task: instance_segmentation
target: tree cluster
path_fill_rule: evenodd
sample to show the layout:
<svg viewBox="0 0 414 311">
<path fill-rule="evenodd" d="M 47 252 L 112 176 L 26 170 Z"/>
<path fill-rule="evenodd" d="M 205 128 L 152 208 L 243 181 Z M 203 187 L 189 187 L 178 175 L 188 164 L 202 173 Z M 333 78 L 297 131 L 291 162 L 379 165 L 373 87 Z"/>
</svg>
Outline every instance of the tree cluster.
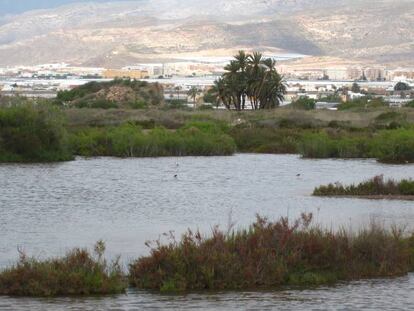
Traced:
<svg viewBox="0 0 414 311">
<path fill-rule="evenodd" d="M 225 68 L 225 73 L 216 81 L 210 93 L 216 98 L 216 103 L 221 103 L 228 109 L 232 109 L 240 111 L 250 108 L 254 110 L 275 108 L 283 101 L 286 88 L 282 77 L 277 71 L 275 66 L 276 64 L 275 60 L 271 58 L 264 58 L 262 54 L 256 51 L 252 54 L 248 54 L 244 51 L 240 51 Z"/>
</svg>

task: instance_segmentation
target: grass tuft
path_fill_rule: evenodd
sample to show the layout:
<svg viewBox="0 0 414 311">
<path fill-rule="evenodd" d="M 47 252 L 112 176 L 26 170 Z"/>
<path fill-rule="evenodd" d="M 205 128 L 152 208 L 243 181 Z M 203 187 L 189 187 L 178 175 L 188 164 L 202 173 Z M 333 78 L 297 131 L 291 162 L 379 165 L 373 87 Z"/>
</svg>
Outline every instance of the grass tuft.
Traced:
<svg viewBox="0 0 414 311">
<path fill-rule="evenodd" d="M 127 285 L 119 263 L 119 259 L 111 263 L 107 263 L 103 256 L 105 250 L 105 246 L 103 242 L 98 242 L 95 247 L 94 256 L 89 253 L 86 249 L 75 249 L 69 252 L 63 257 L 50 259 L 42 261 L 33 258 L 29 258 L 22 252 L 19 262 L 13 266 L 0 272 L 0 295 L 40 297 L 83 295 L 104 295 L 124 293 Z"/>
</svg>

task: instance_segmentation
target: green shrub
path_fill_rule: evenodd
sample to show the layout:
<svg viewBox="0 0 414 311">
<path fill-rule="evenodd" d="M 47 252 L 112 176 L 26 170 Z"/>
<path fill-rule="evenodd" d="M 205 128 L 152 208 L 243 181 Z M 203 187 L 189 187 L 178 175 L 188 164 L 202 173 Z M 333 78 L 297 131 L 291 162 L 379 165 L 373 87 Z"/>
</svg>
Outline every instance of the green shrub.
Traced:
<svg viewBox="0 0 414 311">
<path fill-rule="evenodd" d="M 315 189 L 313 194 L 317 196 L 372 196 L 385 195 L 406 196 L 404 195 L 410 196 L 414 195 L 414 181 L 410 180 L 403 180 L 399 182 L 392 180 L 385 181 L 383 176 L 377 176 L 369 180 L 362 182 L 356 185 L 344 186 L 339 183 L 335 184 L 330 184 L 327 186 L 321 186 Z"/>
<path fill-rule="evenodd" d="M 412 269 L 411 262 L 412 247 L 408 239 L 404 239 L 399 231 L 390 232 L 377 225 L 373 225 L 367 229 L 354 234 L 347 233 L 343 231 L 333 232 L 311 225 L 312 215 L 302 215 L 302 218 L 292 223 L 285 218 L 274 222 L 258 217 L 256 221 L 248 230 L 223 232 L 215 227 L 210 237 L 203 237 L 201 233 L 189 231 L 179 242 L 173 238 L 171 244 L 163 244 L 157 240 L 149 256 L 140 258 L 130 264 L 129 273 L 130 284 L 137 288 L 169 292 L 205 290 L 269 289 L 285 285 L 320 285 L 338 281 L 374 277 L 402 276 Z"/>
<path fill-rule="evenodd" d="M 135 109 L 144 109 L 148 107 L 148 104 L 146 102 L 142 101 L 137 101 L 133 102 L 130 102 L 129 104 L 130 108 Z"/>
<path fill-rule="evenodd" d="M 73 154 L 89 157 L 96 156 L 101 156 L 110 155 L 108 151 L 109 139 L 105 129 L 99 128 L 89 128 L 76 131 L 70 135 L 70 143 Z"/>
<path fill-rule="evenodd" d="M 375 158 L 384 163 L 409 163 L 414 162 L 414 129 L 409 129 L 397 128 L 399 129 L 385 130 L 374 133 L 364 132 L 339 132 L 335 135 L 331 135 L 324 131 L 305 133 L 302 137 L 299 142 L 298 148 L 301 155 L 306 158 Z"/>
<path fill-rule="evenodd" d="M 68 147 L 66 130 L 64 126 L 65 121 L 62 114 L 57 108 L 47 105 L 22 104 L 8 108 L 0 108 L 0 162 L 42 162 L 72 160 L 72 156 Z"/>
<path fill-rule="evenodd" d="M 89 107 L 92 108 L 109 109 L 114 109 L 119 108 L 117 104 L 115 102 L 106 100 L 107 99 L 96 99 L 91 102 Z"/>
<path fill-rule="evenodd" d="M 297 145 L 302 133 L 300 130 L 294 129 L 280 129 L 268 127 L 251 127 L 240 126 L 233 128 L 230 132 L 230 134 L 235 140 L 238 150 L 242 152 L 265 153 L 279 154 L 282 153 L 292 154 L 298 152 Z"/>
<path fill-rule="evenodd" d="M 214 110 L 214 107 L 210 104 L 204 104 L 200 105 L 197 109 L 202 111 L 209 110 Z"/>
<path fill-rule="evenodd" d="M 202 131 L 203 133 L 210 134 L 228 133 L 230 131 L 230 127 L 226 122 L 216 121 L 212 121 L 198 120 L 194 117 L 193 120 L 187 122 L 182 128 L 184 129 L 188 129 L 194 127 Z"/>
<path fill-rule="evenodd" d="M 302 97 L 292 102 L 291 105 L 294 109 L 307 110 L 311 110 L 315 109 L 316 105 L 316 100 L 305 97 Z"/>
<path fill-rule="evenodd" d="M 390 163 L 414 163 L 414 129 L 397 129 L 395 130 L 388 130 L 380 131 L 373 142 L 375 146 L 375 155 L 381 162 Z"/>
<path fill-rule="evenodd" d="M 378 116 L 377 116 L 375 120 L 378 121 L 392 121 L 397 119 L 401 119 L 403 116 L 402 117 L 401 113 L 394 111 L 391 111 L 382 113 Z"/>
<path fill-rule="evenodd" d="M 338 106 L 338 110 L 349 110 L 362 111 L 366 109 L 375 108 L 381 108 L 388 107 L 387 103 L 385 102 L 383 98 L 372 98 L 368 96 L 364 96 L 366 97 L 363 97 L 352 100 L 342 103 Z"/>
<path fill-rule="evenodd" d="M 68 253 L 64 257 L 51 259 L 43 261 L 32 258 L 28 258 L 22 253 L 19 262 L 13 266 L 0 272 L 0 295 L 45 297 L 58 296 L 83 295 L 104 295 L 124 293 L 127 285 L 119 264 L 117 260 L 109 265 L 103 257 L 105 249 L 103 242 L 98 242 L 95 247 L 95 257 L 90 254 L 86 249 L 75 249 Z"/>
<path fill-rule="evenodd" d="M 341 103 L 342 101 L 341 97 L 337 94 L 331 94 L 333 95 L 328 95 L 324 97 L 322 97 L 321 96 L 320 101 L 324 102 L 335 103 Z"/>
<path fill-rule="evenodd" d="M 309 158 L 334 158 L 338 156 L 337 148 L 333 140 L 326 133 L 323 132 L 319 133 L 306 133 L 300 141 L 299 146 L 299 151 L 304 157 Z"/>
<path fill-rule="evenodd" d="M 413 196 L 414 194 L 414 181 L 412 180 L 401 180 L 398 185 L 399 193 L 402 195 L 406 195 Z"/>
<path fill-rule="evenodd" d="M 318 122 L 313 122 L 309 120 L 303 119 L 304 120 L 300 119 L 289 117 L 291 118 L 284 118 L 280 119 L 278 123 L 278 127 L 282 129 L 294 129 L 298 130 L 303 129 L 311 129 L 318 128 L 319 126 Z"/>
<path fill-rule="evenodd" d="M 414 100 L 412 100 L 405 105 L 405 106 L 410 108 L 414 108 Z"/>
<path fill-rule="evenodd" d="M 111 128 L 93 129 L 84 129 L 73 134 L 71 138 L 72 147 L 75 154 L 85 156 L 107 156 L 130 157 L 150 157 L 173 156 L 199 156 L 230 155 L 234 153 L 236 148 L 235 144 L 232 138 L 223 131 L 224 125 L 219 123 L 197 122 L 190 122 L 183 127 L 175 131 L 168 130 L 161 127 L 156 127 L 150 130 L 144 131 L 138 124 L 130 123 Z"/>
<path fill-rule="evenodd" d="M 168 109 L 186 110 L 192 110 L 187 104 L 187 102 L 183 100 L 174 99 L 172 100 L 167 102 L 165 108 Z"/>
</svg>

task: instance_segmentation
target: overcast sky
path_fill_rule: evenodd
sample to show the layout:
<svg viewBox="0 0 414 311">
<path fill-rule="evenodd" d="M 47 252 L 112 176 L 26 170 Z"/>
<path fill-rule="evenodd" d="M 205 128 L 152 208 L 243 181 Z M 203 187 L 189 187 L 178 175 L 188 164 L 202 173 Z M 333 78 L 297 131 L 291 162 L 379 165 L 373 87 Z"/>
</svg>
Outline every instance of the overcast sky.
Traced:
<svg viewBox="0 0 414 311">
<path fill-rule="evenodd" d="M 79 2 L 89 2 L 92 0 L 0 0 L 0 15 L 21 13 L 22 12 L 34 9 L 50 8 L 65 4 Z M 108 2 L 109 0 L 93 0 L 93 2 Z M 110 0 L 112 1 L 122 1 L 120 0 Z"/>
</svg>

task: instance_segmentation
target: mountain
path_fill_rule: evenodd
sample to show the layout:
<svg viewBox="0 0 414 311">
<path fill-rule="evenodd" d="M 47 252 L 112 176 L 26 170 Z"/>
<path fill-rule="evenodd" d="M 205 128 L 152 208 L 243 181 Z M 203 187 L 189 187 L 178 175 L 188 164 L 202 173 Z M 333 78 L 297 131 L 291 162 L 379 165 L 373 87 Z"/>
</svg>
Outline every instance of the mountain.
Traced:
<svg viewBox="0 0 414 311">
<path fill-rule="evenodd" d="M 316 56 L 336 57 L 356 61 L 373 63 L 414 65 L 414 0 L 335 0 L 208 0 L 138 0 L 100 3 L 79 3 L 62 6 L 53 9 L 32 11 L 3 19 L 0 25 L 0 66 L 20 64 L 33 64 L 55 62 L 67 62 L 71 64 L 116 67 L 143 61 L 164 61 L 180 59 L 189 55 L 208 56 L 225 56 L 240 48 L 253 49 L 275 53 L 295 53 Z"/>
<path fill-rule="evenodd" d="M 44 9 L 56 7 L 66 4 L 76 2 L 86 2 L 89 0 L 26 0 L 22 1 L 10 0 L 0 0 L 0 16 L 21 13 L 31 10 L 40 9 Z M 94 0 L 97 2 L 104 2 L 108 0 Z M 117 1 L 119 0 L 114 0 Z"/>
</svg>

